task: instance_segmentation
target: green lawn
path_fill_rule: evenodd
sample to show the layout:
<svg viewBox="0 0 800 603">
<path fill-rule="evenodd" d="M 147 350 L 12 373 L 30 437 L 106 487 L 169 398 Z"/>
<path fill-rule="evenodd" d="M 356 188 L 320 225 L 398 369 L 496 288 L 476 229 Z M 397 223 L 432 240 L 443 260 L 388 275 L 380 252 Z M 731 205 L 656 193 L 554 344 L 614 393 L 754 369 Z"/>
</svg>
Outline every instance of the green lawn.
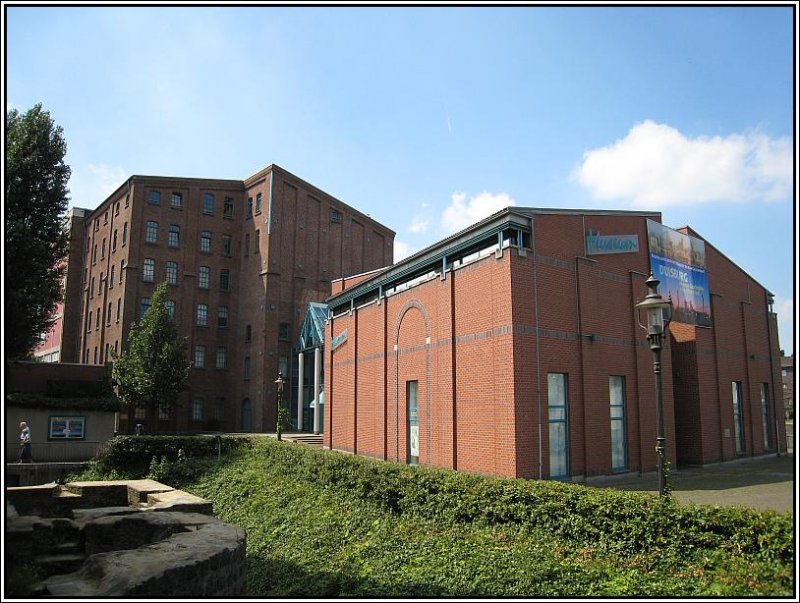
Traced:
<svg viewBox="0 0 800 603">
<path fill-rule="evenodd" d="M 252 446 L 228 453 L 219 466 L 209 461 L 210 470 L 190 483 L 173 484 L 213 501 L 216 516 L 247 531 L 248 595 L 318 597 L 344 595 L 381 596 L 592 596 L 793 595 L 793 561 L 787 564 L 764 555 L 740 554 L 728 549 L 679 550 L 668 546 L 641 547 L 638 552 L 555 536 L 550 530 L 520 524 L 490 525 L 484 522 L 433 521 L 409 511 L 398 513 L 359 498 L 353 490 L 293 477 L 291 470 L 266 460 L 275 446 L 301 446 L 257 439 Z"/>
</svg>

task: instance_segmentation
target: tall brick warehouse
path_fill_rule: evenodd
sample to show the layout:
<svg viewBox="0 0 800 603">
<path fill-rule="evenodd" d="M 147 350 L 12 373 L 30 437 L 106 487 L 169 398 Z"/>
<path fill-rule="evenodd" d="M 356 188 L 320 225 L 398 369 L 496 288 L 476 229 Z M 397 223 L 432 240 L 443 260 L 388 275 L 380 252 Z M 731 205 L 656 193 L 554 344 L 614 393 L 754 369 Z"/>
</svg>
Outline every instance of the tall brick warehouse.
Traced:
<svg viewBox="0 0 800 603">
<path fill-rule="evenodd" d="M 662 357 L 667 453 L 673 464 L 702 464 L 786 450 L 785 430 L 778 427 L 783 414 L 777 329 L 771 294 L 688 227 L 676 231 L 662 226 L 660 213 L 508 208 L 388 268 L 333 283 L 326 337 L 324 442 L 327 447 L 388 460 L 515 477 L 572 479 L 628 471 L 654 471 L 657 462 L 654 360 L 634 306 L 648 294 L 644 283 L 652 269 L 661 281 L 661 293 L 671 296 L 674 309 Z"/>
<path fill-rule="evenodd" d="M 61 317 L 60 361 L 93 364 L 109 362 L 111 351 L 123 351 L 130 328 L 146 311 L 155 286 L 166 280 L 170 286 L 170 303 L 180 335 L 188 337 L 188 352 L 193 364 L 189 391 L 185 392 L 175 413 L 158 417 L 160 430 L 222 429 L 232 431 L 268 431 L 276 428 L 276 376 L 291 374 L 292 351 L 309 302 L 322 301 L 330 295 L 332 279 L 391 265 L 395 232 L 274 164 L 243 181 L 143 176 L 132 176 L 94 210 L 73 210 L 71 244 L 65 288 L 66 298 Z M 141 414 L 131 417 L 122 414 L 123 429 L 135 421 L 150 430 L 155 419 Z"/>
</svg>

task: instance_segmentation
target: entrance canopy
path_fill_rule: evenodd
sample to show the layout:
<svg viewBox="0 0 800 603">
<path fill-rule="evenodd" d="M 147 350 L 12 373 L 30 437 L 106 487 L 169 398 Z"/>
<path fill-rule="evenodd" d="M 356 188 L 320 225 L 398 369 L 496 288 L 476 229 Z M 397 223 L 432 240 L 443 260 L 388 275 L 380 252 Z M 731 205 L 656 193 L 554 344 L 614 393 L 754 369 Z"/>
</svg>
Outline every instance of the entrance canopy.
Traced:
<svg viewBox="0 0 800 603">
<path fill-rule="evenodd" d="M 310 302 L 302 327 L 299 344 L 299 350 L 300 352 L 315 348 L 324 346 L 325 336 L 325 323 L 328 317 L 328 304 Z"/>
</svg>

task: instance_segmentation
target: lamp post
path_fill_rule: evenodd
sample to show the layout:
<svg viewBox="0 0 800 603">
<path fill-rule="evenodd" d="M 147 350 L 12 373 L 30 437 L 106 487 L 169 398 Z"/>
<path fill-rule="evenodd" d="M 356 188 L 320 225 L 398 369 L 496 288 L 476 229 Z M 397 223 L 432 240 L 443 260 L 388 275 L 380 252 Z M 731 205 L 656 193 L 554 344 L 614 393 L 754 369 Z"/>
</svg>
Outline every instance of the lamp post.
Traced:
<svg viewBox="0 0 800 603">
<path fill-rule="evenodd" d="M 282 397 L 285 381 L 280 371 L 278 377 L 275 381 L 277 385 L 277 396 L 276 419 L 276 432 L 278 441 L 282 439 Z"/>
<path fill-rule="evenodd" d="M 661 372 L 661 352 L 663 339 L 672 315 L 672 300 L 664 300 L 658 292 L 659 280 L 651 273 L 645 284 L 649 290 L 648 294 L 644 300 L 636 305 L 639 324 L 646 330 L 648 339 L 653 355 L 653 370 L 655 377 L 657 421 L 657 434 L 656 451 L 658 455 L 658 472 L 659 496 L 666 496 L 665 459 L 665 441 L 663 407 L 663 390 Z M 646 319 L 646 324 L 642 324 L 643 313 Z"/>
</svg>

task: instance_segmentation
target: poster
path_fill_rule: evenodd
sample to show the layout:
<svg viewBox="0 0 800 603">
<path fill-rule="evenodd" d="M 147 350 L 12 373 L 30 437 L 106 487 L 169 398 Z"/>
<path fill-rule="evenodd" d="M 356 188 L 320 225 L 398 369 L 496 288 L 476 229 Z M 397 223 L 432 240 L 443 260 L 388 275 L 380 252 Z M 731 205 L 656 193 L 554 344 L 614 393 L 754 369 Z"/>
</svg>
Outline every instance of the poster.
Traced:
<svg viewBox="0 0 800 603">
<path fill-rule="evenodd" d="M 679 232 L 649 219 L 647 225 L 651 272 L 660 281 L 659 292 L 664 298 L 671 298 L 673 307 L 672 321 L 707 327 L 712 326 L 710 300 L 706 270 L 706 259 L 704 241 Z"/>
</svg>

